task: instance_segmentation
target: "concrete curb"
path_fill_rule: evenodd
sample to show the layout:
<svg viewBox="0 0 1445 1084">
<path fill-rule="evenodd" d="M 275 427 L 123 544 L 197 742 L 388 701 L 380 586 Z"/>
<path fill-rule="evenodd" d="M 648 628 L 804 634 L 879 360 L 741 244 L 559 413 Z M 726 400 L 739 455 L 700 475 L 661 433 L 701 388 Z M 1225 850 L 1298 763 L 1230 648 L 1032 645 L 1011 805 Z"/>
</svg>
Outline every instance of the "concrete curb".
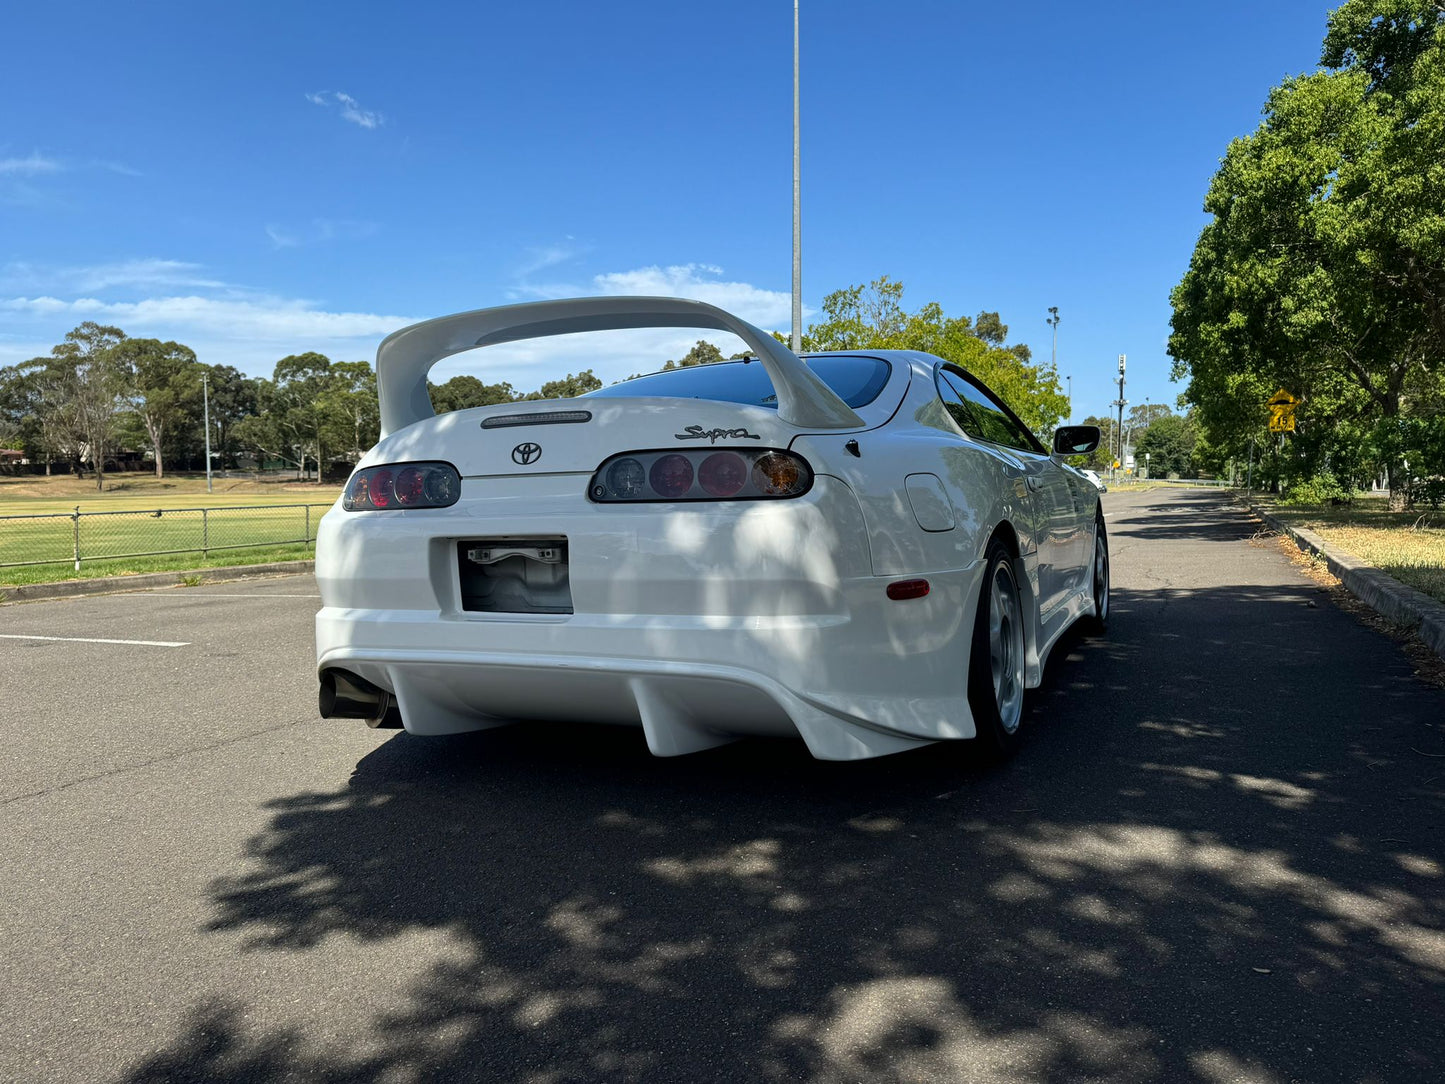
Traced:
<svg viewBox="0 0 1445 1084">
<path fill-rule="evenodd" d="M 182 577 L 201 576 L 203 582 L 212 583 L 259 577 L 308 572 L 314 570 L 314 560 L 303 560 L 243 566 L 235 566 L 115 576 L 0 588 L 3 604 L 19 602 L 102 595 L 166 587 L 182 587 Z"/>
<path fill-rule="evenodd" d="M 1445 605 L 1414 589 L 1395 580 L 1380 570 L 1345 552 L 1333 549 L 1317 534 L 1309 529 L 1288 525 L 1264 509 L 1250 502 L 1249 509 L 1271 528 L 1291 538 L 1301 550 L 1318 554 L 1349 591 L 1390 621 L 1414 631 L 1433 650 L 1445 660 Z"/>
</svg>

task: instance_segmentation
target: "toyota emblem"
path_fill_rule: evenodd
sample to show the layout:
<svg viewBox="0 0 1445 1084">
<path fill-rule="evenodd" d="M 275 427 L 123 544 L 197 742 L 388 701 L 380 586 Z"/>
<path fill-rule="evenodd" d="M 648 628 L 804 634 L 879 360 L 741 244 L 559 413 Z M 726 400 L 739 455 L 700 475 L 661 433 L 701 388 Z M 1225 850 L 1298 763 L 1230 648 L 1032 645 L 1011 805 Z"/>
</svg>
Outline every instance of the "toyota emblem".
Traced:
<svg viewBox="0 0 1445 1084">
<path fill-rule="evenodd" d="M 523 465 L 529 465 L 537 461 L 540 457 L 542 450 L 539 444 L 531 442 L 527 442 L 518 445 L 512 450 L 511 457 L 516 464 Z"/>
</svg>

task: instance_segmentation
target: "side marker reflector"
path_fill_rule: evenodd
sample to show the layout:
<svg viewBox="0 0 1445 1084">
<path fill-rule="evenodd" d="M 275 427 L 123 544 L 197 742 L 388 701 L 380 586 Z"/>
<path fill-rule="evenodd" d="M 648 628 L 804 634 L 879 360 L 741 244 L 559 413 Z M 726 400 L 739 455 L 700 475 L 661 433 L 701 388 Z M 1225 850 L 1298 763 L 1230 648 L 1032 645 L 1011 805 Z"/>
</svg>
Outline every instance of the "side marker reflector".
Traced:
<svg viewBox="0 0 1445 1084">
<path fill-rule="evenodd" d="M 930 583 L 925 579 L 912 579 L 910 580 L 897 581 L 888 585 L 886 593 L 889 599 L 897 601 L 925 597 L 930 592 Z"/>
</svg>

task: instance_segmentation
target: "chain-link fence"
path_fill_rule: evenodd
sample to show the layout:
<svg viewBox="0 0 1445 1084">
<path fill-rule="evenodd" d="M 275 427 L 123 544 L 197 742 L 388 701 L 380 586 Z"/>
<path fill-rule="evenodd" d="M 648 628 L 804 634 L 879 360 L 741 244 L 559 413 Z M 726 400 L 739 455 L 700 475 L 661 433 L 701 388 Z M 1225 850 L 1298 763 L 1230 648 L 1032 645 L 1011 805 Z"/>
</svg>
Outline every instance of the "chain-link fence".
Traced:
<svg viewBox="0 0 1445 1084">
<path fill-rule="evenodd" d="M 205 555 L 213 551 L 312 542 L 319 519 L 332 506 L 327 504 L 261 506 L 93 512 L 0 516 L 0 567 L 49 564 L 72 564 L 77 571 L 87 561 L 193 552 Z"/>
</svg>

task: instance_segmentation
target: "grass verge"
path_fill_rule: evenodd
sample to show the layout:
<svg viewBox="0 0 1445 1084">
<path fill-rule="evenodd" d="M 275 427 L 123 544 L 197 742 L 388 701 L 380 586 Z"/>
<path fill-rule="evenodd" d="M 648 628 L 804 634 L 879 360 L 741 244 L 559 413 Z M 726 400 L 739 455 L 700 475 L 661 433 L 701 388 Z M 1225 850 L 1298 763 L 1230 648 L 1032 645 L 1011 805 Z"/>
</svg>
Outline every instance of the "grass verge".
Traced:
<svg viewBox="0 0 1445 1084">
<path fill-rule="evenodd" d="M 1445 603 L 1445 511 L 1389 512 L 1387 497 L 1363 497 L 1346 507 L 1270 506 L 1271 513 L 1289 525 L 1313 530 L 1330 545 L 1353 555 L 1403 583 Z"/>
<path fill-rule="evenodd" d="M 0 594 L 7 587 L 21 586 L 100 577 L 124 577 L 148 572 L 185 571 L 256 565 L 282 561 L 311 559 L 314 555 L 313 546 L 304 542 L 285 545 L 258 547 L 212 553 L 203 557 L 199 552 L 111 560 L 85 561 L 78 572 L 70 564 L 24 566 L 0 570 Z"/>
</svg>

